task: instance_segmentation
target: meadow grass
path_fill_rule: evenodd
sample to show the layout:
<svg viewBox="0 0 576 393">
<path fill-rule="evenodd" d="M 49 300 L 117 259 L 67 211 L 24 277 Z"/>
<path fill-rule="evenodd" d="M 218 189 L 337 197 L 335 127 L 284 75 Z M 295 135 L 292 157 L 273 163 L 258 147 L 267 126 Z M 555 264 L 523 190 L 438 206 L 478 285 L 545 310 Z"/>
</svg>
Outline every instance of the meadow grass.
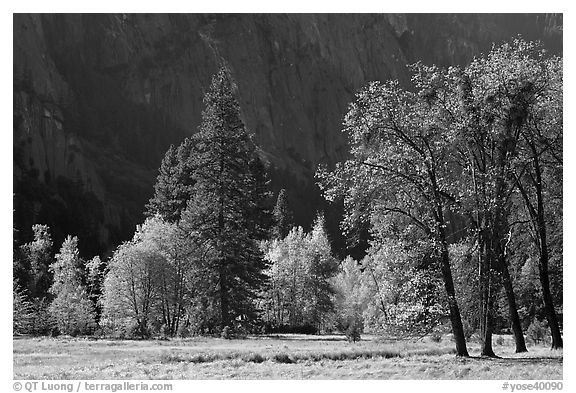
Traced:
<svg viewBox="0 0 576 393">
<path fill-rule="evenodd" d="M 513 344 L 509 337 L 499 341 L 502 345 L 495 345 L 495 350 L 502 358 L 496 359 L 479 358 L 479 344 L 468 343 L 471 358 L 457 358 L 451 340 L 447 338 L 438 343 L 428 339 L 417 341 L 393 341 L 367 336 L 361 342 L 349 343 L 340 336 L 317 336 L 286 335 L 251 337 L 239 340 L 199 337 L 187 339 L 134 341 L 124 340 L 96 340 L 76 338 L 14 338 L 13 343 L 14 379 L 543 379 L 562 379 L 563 351 L 552 351 L 543 346 L 531 346 L 526 354 L 515 354 Z"/>
</svg>

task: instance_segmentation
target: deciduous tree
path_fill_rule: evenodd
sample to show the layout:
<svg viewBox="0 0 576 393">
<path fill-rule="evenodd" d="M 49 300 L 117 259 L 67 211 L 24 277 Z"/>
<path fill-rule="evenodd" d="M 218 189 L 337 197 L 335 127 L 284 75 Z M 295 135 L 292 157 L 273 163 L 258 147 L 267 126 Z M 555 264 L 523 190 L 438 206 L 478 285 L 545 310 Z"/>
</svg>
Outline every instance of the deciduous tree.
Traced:
<svg viewBox="0 0 576 393">
<path fill-rule="evenodd" d="M 50 270 L 53 274 L 54 279 L 49 291 L 54 297 L 49 309 L 56 323 L 60 333 L 73 335 L 91 333 L 96 326 L 94 306 L 90 301 L 85 287 L 83 283 L 83 273 L 84 275 L 83 262 L 79 257 L 78 248 L 78 238 L 68 236 L 63 243 L 59 253 L 56 256 L 55 262 L 50 266 Z"/>
<path fill-rule="evenodd" d="M 436 113 L 428 103 L 430 92 L 422 86 L 417 93 L 402 89 L 396 81 L 386 83 L 372 82 L 358 93 L 345 118 L 344 131 L 349 135 L 351 159 L 337 166 L 333 172 L 319 171 L 319 177 L 327 199 L 332 200 L 338 196 L 343 196 L 346 210 L 344 228 L 352 228 L 360 221 L 371 221 L 374 226 L 375 217 L 400 216 L 405 220 L 402 225 L 418 228 L 419 233 L 433 244 L 443 279 L 458 356 L 468 355 L 449 259 L 445 214 L 451 201 L 447 195 L 451 189 L 451 180 L 457 175 L 450 161 L 450 134 L 445 133 L 435 124 Z"/>
</svg>

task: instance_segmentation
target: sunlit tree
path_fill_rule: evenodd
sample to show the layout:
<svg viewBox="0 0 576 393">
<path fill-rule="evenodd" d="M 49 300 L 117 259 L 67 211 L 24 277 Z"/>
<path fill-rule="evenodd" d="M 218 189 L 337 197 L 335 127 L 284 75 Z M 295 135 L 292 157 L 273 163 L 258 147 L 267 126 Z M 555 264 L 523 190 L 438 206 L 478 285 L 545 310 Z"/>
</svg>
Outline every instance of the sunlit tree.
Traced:
<svg viewBox="0 0 576 393">
<path fill-rule="evenodd" d="M 55 262 L 50 266 L 50 270 L 53 274 L 54 279 L 49 291 L 55 297 L 48 308 L 56 323 L 60 333 L 73 335 L 91 333 L 96 326 L 94 306 L 88 297 L 85 285 L 83 284 L 84 276 L 83 262 L 79 256 L 78 249 L 78 238 L 69 236 L 64 241 L 60 250 L 55 258 Z"/>
</svg>

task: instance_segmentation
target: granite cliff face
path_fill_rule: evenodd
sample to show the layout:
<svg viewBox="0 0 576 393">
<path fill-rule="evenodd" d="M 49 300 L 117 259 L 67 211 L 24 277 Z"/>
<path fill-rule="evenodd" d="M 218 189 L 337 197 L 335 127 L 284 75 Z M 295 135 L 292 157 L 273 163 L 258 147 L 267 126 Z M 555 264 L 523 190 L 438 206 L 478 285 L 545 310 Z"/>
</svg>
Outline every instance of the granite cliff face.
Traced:
<svg viewBox="0 0 576 393">
<path fill-rule="evenodd" d="M 67 233 L 78 234 L 84 253 L 101 253 L 130 237 L 152 192 L 156 172 L 165 150 L 196 130 L 201 118 L 203 94 L 219 64 L 227 63 L 236 79 L 242 115 L 248 128 L 254 133 L 271 168 L 273 188 L 288 187 L 298 224 L 308 224 L 322 202 L 311 178 L 319 162 L 333 163 L 345 157 L 346 143 L 339 126 L 355 91 L 370 80 L 395 78 L 406 84 L 410 78 L 405 65 L 419 60 L 442 65 L 463 64 L 495 43 L 522 34 L 525 38 L 542 40 L 554 52 L 562 52 L 562 15 L 334 15 L 248 15 L 141 15 L 49 15 L 14 15 L 14 160 L 15 226 L 24 241 L 32 224 L 38 222 L 50 224 L 57 242 Z"/>
</svg>

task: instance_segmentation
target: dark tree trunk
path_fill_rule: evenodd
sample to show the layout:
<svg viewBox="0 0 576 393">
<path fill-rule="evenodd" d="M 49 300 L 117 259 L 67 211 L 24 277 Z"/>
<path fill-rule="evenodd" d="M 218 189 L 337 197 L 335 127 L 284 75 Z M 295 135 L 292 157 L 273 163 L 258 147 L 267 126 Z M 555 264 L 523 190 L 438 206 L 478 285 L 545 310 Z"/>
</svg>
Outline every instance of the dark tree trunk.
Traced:
<svg viewBox="0 0 576 393">
<path fill-rule="evenodd" d="M 483 284 L 482 303 L 483 308 L 482 319 L 482 333 L 483 341 L 482 356 L 495 357 L 492 347 L 493 317 L 496 288 L 496 278 L 493 273 L 500 272 L 508 302 L 509 314 L 515 337 L 517 352 L 525 352 L 526 348 L 517 311 L 516 303 L 511 280 L 506 262 L 504 245 L 506 237 L 508 211 L 509 201 L 507 197 L 507 168 L 509 160 L 515 149 L 517 137 L 513 137 L 512 127 L 508 123 L 504 129 L 503 138 L 495 154 L 494 163 L 496 171 L 493 196 L 495 201 L 492 212 L 486 212 L 487 224 L 484 233 L 489 238 L 484 238 L 485 254 L 481 269 L 481 280 Z"/>
<path fill-rule="evenodd" d="M 492 347 L 493 321 L 493 317 L 492 313 L 494 308 L 493 289 L 493 279 L 491 257 L 491 250 L 483 243 L 484 246 L 479 248 L 480 260 L 480 279 L 481 301 L 480 340 L 481 338 L 481 356 L 496 357 Z"/>
<path fill-rule="evenodd" d="M 441 205 L 439 205 L 436 212 L 437 225 L 436 229 L 439 235 L 439 241 L 441 249 L 441 269 L 446 292 L 447 293 L 451 325 L 454 338 L 456 345 L 456 352 L 457 356 L 468 357 L 469 355 L 467 349 L 465 336 L 459 308 L 457 302 L 452 274 L 450 265 L 448 249 L 445 230 L 445 224 Z"/>
<path fill-rule="evenodd" d="M 516 348 L 514 352 L 518 353 L 527 352 L 526 345 L 517 309 L 517 305 L 511 277 L 508 267 L 507 260 L 507 246 L 506 233 L 509 229 L 505 216 L 502 214 L 498 217 L 499 223 L 493 225 L 494 229 L 493 237 L 497 240 L 493 242 L 495 262 L 497 263 L 497 269 L 500 274 L 507 299 L 509 320 L 514 335 Z M 501 209 L 497 209 L 497 212 L 501 213 Z"/>
<path fill-rule="evenodd" d="M 453 280 L 450 267 L 447 248 L 443 247 L 441 260 L 443 280 L 444 280 L 445 288 L 448 298 L 451 325 L 454 338 L 456 345 L 457 356 L 469 357 L 466 345 L 466 341 L 462 322 L 459 309 L 456 298 Z"/>
<path fill-rule="evenodd" d="M 483 307 L 487 308 L 482 312 L 483 316 L 483 320 L 481 324 L 481 356 L 492 357 L 496 357 L 492 347 L 493 322 L 492 311 L 493 303 L 490 298 L 486 301 L 489 302 Z"/>
<path fill-rule="evenodd" d="M 481 320 L 480 326 L 481 328 L 481 356 L 496 357 L 492 347 L 493 319 L 492 315 L 493 305 L 493 301 L 491 291 L 490 289 L 483 289 L 482 297 Z M 483 285 L 489 285 L 488 283 Z"/>
<path fill-rule="evenodd" d="M 517 306 L 515 296 L 513 289 L 512 282 L 507 265 L 506 265 L 505 261 L 500 261 L 500 268 L 502 276 L 503 284 L 506 294 L 508 303 L 509 317 L 515 339 L 516 348 L 515 352 L 518 353 L 527 352 L 526 345 L 519 317 L 517 310 Z"/>
<path fill-rule="evenodd" d="M 536 158 L 535 162 L 536 172 L 536 185 L 538 207 L 537 214 L 537 224 L 540 247 L 539 268 L 539 274 L 540 282 L 542 287 L 543 299 L 547 321 L 551 331 L 552 339 L 552 349 L 558 349 L 563 347 L 563 343 L 550 289 L 549 280 L 549 272 L 548 268 L 549 258 L 547 240 L 546 225 L 544 215 L 544 210 L 542 194 L 540 169 Z"/>
<path fill-rule="evenodd" d="M 552 349 L 558 349 L 563 347 L 563 342 L 555 309 L 552 295 L 550 290 L 549 271 L 549 253 L 547 239 L 547 233 L 544 209 L 544 202 L 542 192 L 542 179 L 540 163 L 536 149 L 534 144 L 529 143 L 533 155 L 532 162 L 534 170 L 534 177 L 530 176 L 531 182 L 535 190 L 537 207 L 535 209 L 527 193 L 519 178 L 515 179 L 531 218 L 536 237 L 536 245 L 539 251 L 539 259 L 538 263 L 540 284 L 542 289 L 544 307 L 546 316 L 552 337 Z"/>
<path fill-rule="evenodd" d="M 428 173 L 434 192 L 434 196 L 436 203 L 435 211 L 431 212 L 436 222 L 436 240 L 439 244 L 440 250 L 440 256 L 441 270 L 447 295 L 452 329 L 453 334 L 456 346 L 456 352 L 457 356 L 465 357 L 469 356 L 467 349 L 465 336 L 461 316 L 457 302 L 452 274 L 450 264 L 447 239 L 446 234 L 446 223 L 444 217 L 442 198 L 440 194 L 435 171 L 432 166 Z"/>
<path fill-rule="evenodd" d="M 547 258 L 547 253 L 545 256 L 541 254 L 539 266 L 539 273 L 543 294 L 543 298 L 546 316 L 552 335 L 552 349 L 558 349 L 563 348 L 563 342 L 556 313 L 554 308 L 552 295 L 551 294 L 549 284 L 549 279 L 547 265 L 548 263 Z"/>
</svg>

